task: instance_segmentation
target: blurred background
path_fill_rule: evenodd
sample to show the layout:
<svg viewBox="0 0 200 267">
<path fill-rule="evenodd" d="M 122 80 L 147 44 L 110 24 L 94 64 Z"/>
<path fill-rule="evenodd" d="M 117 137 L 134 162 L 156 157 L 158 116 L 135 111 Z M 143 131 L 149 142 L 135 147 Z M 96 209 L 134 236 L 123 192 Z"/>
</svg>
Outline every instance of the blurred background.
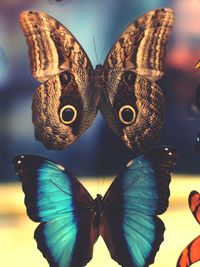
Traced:
<svg viewBox="0 0 200 267">
<path fill-rule="evenodd" d="M 31 103 L 33 94 L 39 83 L 31 77 L 29 66 L 28 49 L 23 35 L 19 27 L 18 19 L 19 13 L 23 10 L 32 9 L 45 12 L 51 15 L 67 27 L 77 38 L 88 55 L 94 67 L 97 63 L 93 43 L 93 37 L 95 38 L 98 56 L 101 55 L 106 42 L 108 43 L 103 57 L 103 61 L 111 47 L 120 34 L 128 24 L 139 16 L 152 9 L 160 7 L 173 7 L 177 19 L 169 42 L 166 63 L 166 71 L 164 77 L 158 82 L 164 92 L 166 101 L 164 123 L 160 144 L 176 146 L 179 155 L 176 166 L 171 189 L 172 194 L 170 208 L 165 217 L 168 228 L 168 247 L 163 245 L 164 249 L 158 261 L 155 266 L 174 266 L 180 250 L 195 237 L 198 225 L 192 217 L 187 206 L 187 198 L 190 190 L 199 188 L 200 159 L 195 146 L 195 140 L 200 128 L 200 112 L 196 104 L 195 96 L 196 90 L 200 83 L 200 73 L 193 68 L 200 57 L 200 0 L 153 0 L 149 1 L 137 0 L 67 0 L 60 1 L 52 0 L 0 0 L 0 241 L 0 266 L 10 267 L 16 263 L 22 267 L 29 266 L 48 266 L 37 251 L 32 237 L 35 226 L 26 218 L 21 189 L 11 164 L 14 155 L 24 153 L 39 154 L 63 164 L 75 175 L 88 178 L 93 178 L 90 185 L 93 192 L 96 188 L 96 176 L 109 176 L 117 173 L 120 169 L 133 155 L 117 137 L 112 133 L 99 113 L 93 124 L 78 141 L 63 151 L 54 151 L 46 150 L 41 143 L 34 139 L 34 129 L 32 124 Z M 188 229 L 177 227 L 183 219 L 186 225 L 192 225 Z M 119 266 L 113 262 L 105 266 Z M 14 264 L 10 256 L 14 253 Z M 174 215 L 180 219 L 174 222 Z M 92 266 L 97 266 L 98 258 Z M 31 265 L 29 265 L 31 255 Z"/>
</svg>

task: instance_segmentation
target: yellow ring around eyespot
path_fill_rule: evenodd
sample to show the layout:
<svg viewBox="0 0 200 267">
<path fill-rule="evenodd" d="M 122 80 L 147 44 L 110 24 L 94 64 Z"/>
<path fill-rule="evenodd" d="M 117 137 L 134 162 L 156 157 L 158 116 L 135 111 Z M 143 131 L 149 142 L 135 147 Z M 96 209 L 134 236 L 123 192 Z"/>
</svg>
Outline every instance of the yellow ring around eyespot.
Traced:
<svg viewBox="0 0 200 267">
<path fill-rule="evenodd" d="M 119 118 L 122 123 L 126 125 L 130 125 L 135 121 L 136 117 L 136 110 L 131 106 L 129 105 L 126 105 L 122 106 L 119 110 Z M 122 114 L 123 110 L 124 110 L 126 109 L 130 109 L 133 113 L 133 118 L 130 122 L 124 121 L 124 118 L 123 120 Z"/>
<path fill-rule="evenodd" d="M 60 111 L 60 116 L 59 116 L 62 123 L 67 125 L 71 124 L 76 120 L 77 116 L 78 112 L 77 114 L 77 110 L 74 106 L 70 105 L 65 105 L 65 107 L 64 105 Z M 71 109 L 74 113 L 74 115 L 72 119 L 73 120 L 68 121 L 64 121 L 62 117 L 62 113 L 67 109 Z"/>
</svg>

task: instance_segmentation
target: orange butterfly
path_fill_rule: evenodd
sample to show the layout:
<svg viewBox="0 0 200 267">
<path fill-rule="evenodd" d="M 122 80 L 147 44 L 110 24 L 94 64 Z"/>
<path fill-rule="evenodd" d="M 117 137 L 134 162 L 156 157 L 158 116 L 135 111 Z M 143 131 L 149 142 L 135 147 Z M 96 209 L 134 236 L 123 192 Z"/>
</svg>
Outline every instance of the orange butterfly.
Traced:
<svg viewBox="0 0 200 267">
<path fill-rule="evenodd" d="M 196 63 L 195 68 L 195 69 L 199 69 L 200 67 L 200 60 Z"/>
<path fill-rule="evenodd" d="M 176 267 L 188 267 L 192 265 L 194 263 L 198 261 L 200 261 L 200 236 L 199 236 L 193 240 L 182 252 L 178 260 L 177 265 Z M 188 200 L 190 209 L 195 218 L 200 225 L 200 194 L 196 191 L 192 191 L 189 196 Z"/>
</svg>

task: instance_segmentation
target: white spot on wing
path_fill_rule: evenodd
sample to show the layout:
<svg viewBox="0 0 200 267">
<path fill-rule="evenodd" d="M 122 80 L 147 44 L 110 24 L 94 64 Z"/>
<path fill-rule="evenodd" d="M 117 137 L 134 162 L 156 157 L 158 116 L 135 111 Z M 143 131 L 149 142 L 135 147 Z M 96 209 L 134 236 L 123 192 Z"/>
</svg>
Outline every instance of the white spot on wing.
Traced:
<svg viewBox="0 0 200 267">
<path fill-rule="evenodd" d="M 60 170 L 65 171 L 65 168 L 61 165 L 57 164 L 57 166 Z"/>
<path fill-rule="evenodd" d="M 129 167 L 133 162 L 133 160 L 132 160 L 128 162 L 126 166 L 127 167 Z"/>
</svg>

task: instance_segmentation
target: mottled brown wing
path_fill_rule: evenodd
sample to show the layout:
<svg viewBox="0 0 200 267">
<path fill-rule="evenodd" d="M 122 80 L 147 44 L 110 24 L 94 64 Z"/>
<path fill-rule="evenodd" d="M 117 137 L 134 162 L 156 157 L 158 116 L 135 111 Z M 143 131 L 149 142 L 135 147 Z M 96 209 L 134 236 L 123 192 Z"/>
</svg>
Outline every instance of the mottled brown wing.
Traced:
<svg viewBox="0 0 200 267">
<path fill-rule="evenodd" d="M 104 64 L 104 77 L 102 97 L 100 107 L 101 112 L 110 127 L 125 143 L 129 148 L 139 152 L 143 151 L 153 143 L 158 140 L 163 121 L 164 97 L 161 89 L 153 81 L 161 77 L 163 73 L 167 42 L 174 20 L 173 10 L 169 9 L 160 9 L 149 12 L 141 17 L 135 22 L 131 23 L 121 35 L 119 39 L 114 45 L 109 54 Z"/>
<path fill-rule="evenodd" d="M 34 77 L 43 83 L 36 91 L 33 97 L 32 112 L 33 121 L 35 128 L 35 137 L 45 145 L 49 149 L 62 149 L 75 141 L 92 123 L 96 116 L 99 99 L 99 93 L 90 85 L 93 78 L 94 72 L 93 68 L 85 52 L 73 35 L 61 24 L 53 18 L 41 12 L 29 11 L 21 12 L 20 19 L 20 23 L 27 41 L 29 48 L 29 53 L 32 73 Z"/>
<path fill-rule="evenodd" d="M 46 14 L 41 12 L 31 11 L 25 11 L 20 14 L 20 24 L 25 36 L 28 46 L 29 50 L 30 64 L 33 77 L 41 82 L 45 81 L 51 77 L 65 70 L 71 70 L 72 73 L 77 74 L 80 79 L 80 74 L 84 75 L 88 75 L 92 70 L 92 66 L 89 59 L 81 46 L 73 35 L 59 22 L 52 17 Z"/>
<path fill-rule="evenodd" d="M 163 122 L 164 100 L 163 92 L 159 86 L 152 81 L 132 71 L 128 71 L 120 72 L 119 70 L 118 78 L 113 79 L 114 85 L 112 91 L 110 88 L 102 94 L 100 109 L 103 116 L 109 126 L 116 134 L 120 138 L 121 138 L 128 147 L 136 152 L 141 152 L 143 151 L 159 139 L 160 132 Z"/>
<path fill-rule="evenodd" d="M 98 94 L 94 91 L 83 91 L 80 85 L 75 79 L 74 75 L 68 71 L 65 71 L 58 75 L 56 75 L 45 82 L 37 89 L 33 97 L 32 106 L 32 118 L 35 128 L 35 136 L 37 140 L 42 141 L 46 148 L 51 149 L 62 149 L 76 141 L 79 136 L 87 130 L 94 120 L 96 116 L 98 104 Z"/>
<path fill-rule="evenodd" d="M 127 70 L 134 70 L 138 74 L 143 75 L 148 78 L 152 80 L 157 80 L 163 75 L 166 52 L 166 46 L 168 41 L 169 35 L 172 29 L 174 21 L 174 14 L 172 10 L 168 8 L 164 8 L 151 11 L 142 16 L 136 21 L 130 24 L 122 34 L 112 48 L 104 64 L 104 68 L 108 71 L 112 69 Z"/>
</svg>

